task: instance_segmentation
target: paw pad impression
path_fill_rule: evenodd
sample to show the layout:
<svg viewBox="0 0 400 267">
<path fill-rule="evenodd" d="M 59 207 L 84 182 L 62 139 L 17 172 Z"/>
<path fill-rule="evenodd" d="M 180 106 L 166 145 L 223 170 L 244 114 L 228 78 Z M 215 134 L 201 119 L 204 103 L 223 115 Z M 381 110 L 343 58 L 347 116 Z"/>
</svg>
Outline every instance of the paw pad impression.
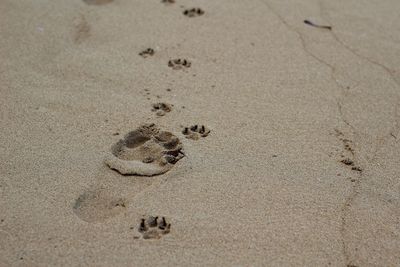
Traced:
<svg viewBox="0 0 400 267">
<path fill-rule="evenodd" d="M 185 127 L 182 132 L 186 137 L 186 138 L 190 139 L 197 140 L 201 137 L 206 137 L 209 135 L 210 131 L 206 126 L 202 125 L 194 125 L 190 127 Z"/>
<path fill-rule="evenodd" d="M 146 219 L 142 217 L 138 230 L 142 235 L 143 239 L 159 239 L 164 235 L 168 234 L 169 233 L 171 228 L 171 224 L 167 222 L 166 218 L 164 217 L 157 217 L 150 216 Z"/>
<path fill-rule="evenodd" d="M 168 61 L 168 66 L 173 69 L 175 70 L 179 70 L 185 68 L 189 68 L 191 66 L 191 62 L 189 60 L 183 59 L 173 59 Z"/>
<path fill-rule="evenodd" d="M 205 13 L 202 9 L 198 8 L 190 8 L 192 9 L 187 9 L 183 11 L 183 13 L 185 16 L 192 17 L 200 16 L 204 14 Z"/>
</svg>

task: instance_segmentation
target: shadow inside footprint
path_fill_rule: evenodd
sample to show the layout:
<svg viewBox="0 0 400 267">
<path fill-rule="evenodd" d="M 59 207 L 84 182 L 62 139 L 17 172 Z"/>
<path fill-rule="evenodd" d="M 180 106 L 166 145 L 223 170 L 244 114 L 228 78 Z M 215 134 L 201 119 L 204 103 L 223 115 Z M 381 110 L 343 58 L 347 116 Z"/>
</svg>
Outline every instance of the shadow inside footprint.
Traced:
<svg viewBox="0 0 400 267">
<path fill-rule="evenodd" d="M 164 173 L 171 169 L 184 155 L 182 151 L 183 147 L 178 137 L 169 132 L 162 131 L 153 124 L 145 124 L 127 134 L 124 138 L 118 141 L 112 148 L 110 153 L 105 158 L 106 165 L 124 175 L 133 175 L 152 176 Z"/>
</svg>

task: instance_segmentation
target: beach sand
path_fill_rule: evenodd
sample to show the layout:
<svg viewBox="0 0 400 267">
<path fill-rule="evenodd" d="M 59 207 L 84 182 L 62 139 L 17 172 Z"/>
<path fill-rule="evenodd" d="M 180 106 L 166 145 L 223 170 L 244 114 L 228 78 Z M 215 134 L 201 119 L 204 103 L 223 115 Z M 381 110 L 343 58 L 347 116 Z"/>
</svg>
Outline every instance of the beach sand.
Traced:
<svg viewBox="0 0 400 267">
<path fill-rule="evenodd" d="M 394 0 L 380 1 L 255 0 L 251 1 L 177 0 L 173 3 L 163 3 L 159 0 L 36 0 L 2 0 L 0 4 L 0 152 L 0 266 L 355 266 L 395 266 L 400 264 L 400 110 L 400 3 Z M 143 124 L 153 124 L 161 131 L 167 131 L 179 138 L 185 156 L 171 165 L 163 174 L 152 176 L 127 176 L 109 168 L 104 161 L 116 142 Z M 211 132 L 206 136 L 183 134 L 185 127 L 204 125 Z M 158 216 L 159 227 L 149 227 L 148 216 Z M 160 111 L 158 103 L 165 103 L 171 110 Z"/>
</svg>

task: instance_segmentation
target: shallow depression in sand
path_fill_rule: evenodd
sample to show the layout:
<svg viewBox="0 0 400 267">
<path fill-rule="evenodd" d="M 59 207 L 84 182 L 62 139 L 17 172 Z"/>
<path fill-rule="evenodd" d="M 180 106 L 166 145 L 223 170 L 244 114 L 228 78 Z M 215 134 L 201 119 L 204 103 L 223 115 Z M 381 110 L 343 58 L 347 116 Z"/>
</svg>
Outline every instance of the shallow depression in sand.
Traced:
<svg viewBox="0 0 400 267">
<path fill-rule="evenodd" d="M 75 202 L 73 208 L 75 214 L 81 219 L 87 222 L 103 221 L 116 215 L 124 211 L 127 206 L 127 202 L 124 198 L 114 197 L 103 190 L 94 190 L 85 192 L 78 197 Z"/>
</svg>

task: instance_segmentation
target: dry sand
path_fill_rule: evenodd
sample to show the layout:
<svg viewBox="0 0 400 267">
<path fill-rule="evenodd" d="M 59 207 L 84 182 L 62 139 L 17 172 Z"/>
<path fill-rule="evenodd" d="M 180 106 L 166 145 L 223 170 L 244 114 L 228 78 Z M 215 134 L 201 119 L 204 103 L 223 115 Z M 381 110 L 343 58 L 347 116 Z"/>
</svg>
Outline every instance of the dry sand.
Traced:
<svg viewBox="0 0 400 267">
<path fill-rule="evenodd" d="M 171 4 L 155 0 L 35 0 L 2 0 L 0 4 L 0 114 L 1 118 L 0 139 L 0 266 L 7 266 L 266 266 L 400 266 L 400 113 L 400 1 L 316 0 L 193 1 L 179 0 Z M 104 165 L 104 158 L 115 142 L 144 123 L 151 123 L 178 136 L 184 146 L 185 156 L 166 173 L 153 177 L 123 176 Z M 163 217 L 172 225 L 168 234 L 155 229 L 145 235 L 138 231 L 141 219 L 151 215 Z M 183 126 L 204 125 L 212 131 L 207 137 L 187 138 L 182 132 Z M 160 102 L 173 105 L 172 110 L 163 114 L 152 111 L 153 105 Z M 302 23 L 306 19 L 319 25 L 333 26 L 332 30 Z M 183 16 L 185 8 L 199 7 L 205 12 L 189 11 Z"/>
</svg>

